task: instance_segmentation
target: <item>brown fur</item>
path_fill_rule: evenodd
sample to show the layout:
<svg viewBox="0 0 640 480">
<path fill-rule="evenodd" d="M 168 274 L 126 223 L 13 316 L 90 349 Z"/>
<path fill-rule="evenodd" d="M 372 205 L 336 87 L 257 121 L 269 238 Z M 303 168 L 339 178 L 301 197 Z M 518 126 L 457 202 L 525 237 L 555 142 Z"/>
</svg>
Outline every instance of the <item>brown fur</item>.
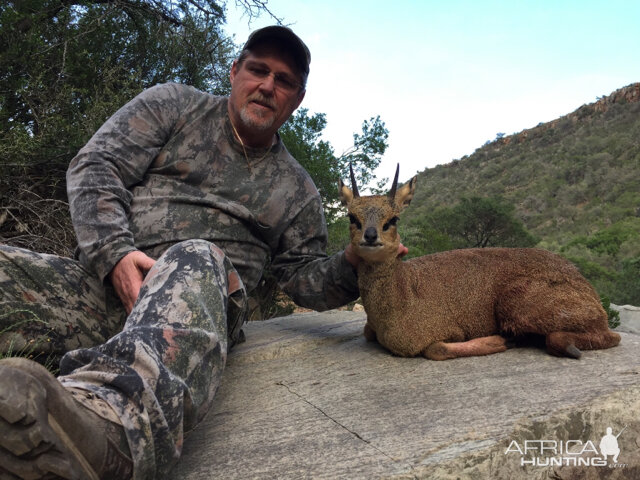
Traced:
<svg viewBox="0 0 640 480">
<path fill-rule="evenodd" d="M 396 227 L 393 221 L 410 202 L 415 189 L 416 176 L 396 192 L 397 176 L 389 196 L 358 196 L 356 186 L 352 191 L 340 181 L 339 186 L 342 201 L 347 207 L 352 221 L 350 229 L 352 247 L 362 260 L 358 267 L 359 288 L 367 315 L 364 336 L 371 341 L 376 340 L 393 353 L 402 356 L 423 355 L 434 360 L 495 353 L 508 349 L 505 337 L 518 337 L 534 334 L 545 336 L 548 353 L 555 355 L 579 358 L 581 349 L 599 349 L 613 347 L 619 343 L 621 336 L 609 330 L 607 316 L 594 289 L 572 264 L 559 256 L 541 249 L 505 248 L 466 249 L 443 252 L 403 261 L 397 257 L 399 240 Z"/>
</svg>

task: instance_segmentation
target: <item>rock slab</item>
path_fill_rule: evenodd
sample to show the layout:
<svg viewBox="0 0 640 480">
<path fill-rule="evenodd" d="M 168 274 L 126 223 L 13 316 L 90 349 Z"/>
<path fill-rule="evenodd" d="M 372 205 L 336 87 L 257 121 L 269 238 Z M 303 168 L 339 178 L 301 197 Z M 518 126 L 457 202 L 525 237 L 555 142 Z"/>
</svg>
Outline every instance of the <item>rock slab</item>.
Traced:
<svg viewBox="0 0 640 480">
<path fill-rule="evenodd" d="M 619 312 L 620 320 L 620 325 L 616 329 L 616 331 L 640 334 L 640 307 L 628 305 L 618 306 L 612 304 L 611 307 Z"/>
<path fill-rule="evenodd" d="M 400 358 L 391 355 L 378 344 L 366 342 L 361 333 L 366 319 L 364 312 L 329 312 L 294 315 L 246 325 L 247 341 L 232 350 L 215 404 L 202 424 L 186 440 L 182 457 L 171 477 L 187 480 L 292 478 L 363 479 L 489 479 L 582 478 L 640 479 L 640 335 L 623 332 L 620 346 L 607 350 L 586 351 L 580 360 L 553 357 L 534 347 L 516 348 L 494 355 L 436 362 L 420 358 Z M 626 426 L 617 439 L 620 451 L 617 464 L 610 455 L 603 467 L 599 444 L 609 426 L 615 435 Z"/>
</svg>

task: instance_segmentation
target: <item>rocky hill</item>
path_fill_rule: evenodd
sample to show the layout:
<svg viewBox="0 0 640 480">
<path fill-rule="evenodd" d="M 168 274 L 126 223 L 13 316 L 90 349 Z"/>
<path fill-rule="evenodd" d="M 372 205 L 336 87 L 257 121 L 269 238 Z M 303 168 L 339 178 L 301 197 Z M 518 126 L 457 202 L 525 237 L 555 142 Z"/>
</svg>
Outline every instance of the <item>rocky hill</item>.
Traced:
<svg viewBox="0 0 640 480">
<path fill-rule="evenodd" d="M 527 129 L 517 134 L 499 139 L 497 143 L 508 144 L 512 141 L 516 141 L 520 143 L 527 140 L 531 134 L 531 136 L 542 133 L 550 129 L 557 128 L 564 119 L 568 119 L 575 124 L 582 122 L 591 122 L 595 113 L 606 113 L 612 106 L 620 104 L 622 105 L 636 103 L 640 102 L 640 83 L 635 83 L 614 91 L 610 96 L 603 96 L 593 103 L 584 105 L 573 112 L 550 122 L 540 124 L 536 127 L 531 129 Z"/>
<path fill-rule="evenodd" d="M 477 149 L 474 153 L 448 164 L 425 170 L 419 174 L 418 191 L 404 218 L 409 220 L 426 216 L 437 207 L 456 205 L 462 197 L 501 197 L 516 207 L 516 214 L 524 223 L 527 229 L 540 240 L 539 246 L 560 252 L 575 262 L 600 290 L 615 298 L 616 283 L 625 268 L 632 273 L 640 273 L 640 82 L 620 89 L 589 104 L 585 104 L 568 115 L 509 136 L 501 136 Z M 638 299 L 627 297 L 615 299 L 620 303 L 637 303 Z"/>
</svg>

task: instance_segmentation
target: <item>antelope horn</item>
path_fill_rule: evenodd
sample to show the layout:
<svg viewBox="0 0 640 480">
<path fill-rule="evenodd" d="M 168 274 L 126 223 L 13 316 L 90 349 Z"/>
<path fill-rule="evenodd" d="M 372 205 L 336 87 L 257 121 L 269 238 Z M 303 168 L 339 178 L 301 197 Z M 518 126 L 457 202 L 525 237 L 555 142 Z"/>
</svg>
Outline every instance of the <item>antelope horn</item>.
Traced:
<svg viewBox="0 0 640 480">
<path fill-rule="evenodd" d="M 391 188 L 389 192 L 388 193 L 388 197 L 392 200 L 396 199 L 395 198 L 397 188 L 399 172 L 399 165 L 398 163 L 397 167 L 394 180 Z"/>
<path fill-rule="evenodd" d="M 360 196 L 357 186 L 354 173 L 352 168 L 352 164 L 350 162 L 350 172 L 352 187 L 352 191 L 354 198 L 356 198 Z"/>
</svg>

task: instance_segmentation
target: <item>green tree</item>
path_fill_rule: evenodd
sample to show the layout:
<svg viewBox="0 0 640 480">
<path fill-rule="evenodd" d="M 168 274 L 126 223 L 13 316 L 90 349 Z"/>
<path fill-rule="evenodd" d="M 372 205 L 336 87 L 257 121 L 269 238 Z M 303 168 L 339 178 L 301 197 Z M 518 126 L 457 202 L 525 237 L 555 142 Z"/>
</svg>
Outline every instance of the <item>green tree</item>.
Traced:
<svg viewBox="0 0 640 480">
<path fill-rule="evenodd" d="M 537 241 L 526 229 L 523 223 L 514 216 L 515 207 L 500 197 L 485 198 L 479 197 L 463 197 L 457 205 L 452 208 L 441 208 L 432 215 L 431 220 L 432 227 L 449 235 L 454 246 L 459 248 L 501 246 L 506 247 L 529 247 L 535 245 Z"/>
<path fill-rule="evenodd" d="M 615 293 L 616 295 L 616 301 L 622 304 L 640 305 L 640 256 L 632 259 L 628 259 L 624 261 L 621 271 L 616 283 Z"/>
<path fill-rule="evenodd" d="M 577 265 L 583 275 L 593 284 L 597 291 L 611 299 L 616 304 L 640 304 L 640 274 L 638 270 L 640 263 L 640 217 L 631 217 L 596 231 L 589 235 L 578 235 L 559 248 L 559 252 Z"/>
<path fill-rule="evenodd" d="M 323 204 L 328 217 L 333 217 L 334 211 L 331 200 L 338 196 L 333 192 L 337 190 L 336 184 L 339 173 L 333 147 L 327 142 L 321 139 L 322 133 L 326 126 L 326 114 L 320 113 L 310 115 L 307 108 L 299 108 L 281 128 L 279 132 L 284 143 L 289 151 L 313 178 L 323 200 Z"/>
<path fill-rule="evenodd" d="M 0 195 L 0 241 L 48 252 L 70 254 L 75 243 L 65 205 L 66 197 L 64 174 L 70 160 L 104 121 L 123 104 L 142 90 L 157 83 L 172 81 L 187 83 L 214 93 L 228 92 L 228 71 L 235 49 L 234 43 L 221 32 L 225 19 L 222 4 L 213 0 L 124 0 L 117 2 L 94 0 L 14 0 L 4 3 L 0 9 Z M 259 5 L 263 2 L 247 0 L 244 5 Z"/>
<path fill-rule="evenodd" d="M 615 257 L 619 254 L 621 246 L 629 239 L 636 238 L 640 232 L 640 222 L 635 219 L 619 222 L 606 228 L 600 230 L 589 236 L 577 236 L 563 247 L 562 252 L 576 245 L 583 245 L 588 249 L 597 254 Z"/>
<path fill-rule="evenodd" d="M 322 132 L 326 126 L 326 115 L 322 113 L 310 115 L 308 109 L 301 108 L 281 127 L 280 134 L 289 151 L 311 175 L 321 195 L 325 209 L 325 214 L 329 223 L 335 222 L 341 210 L 337 187 L 338 178 L 349 179 L 349 165 L 352 165 L 359 185 L 363 186 L 376 180 L 374 169 L 378 166 L 387 147 L 388 131 L 379 116 L 362 122 L 362 133 L 355 133 L 353 146 L 337 158 L 332 146 L 321 138 Z"/>
<path fill-rule="evenodd" d="M 0 130 L 5 136 L 2 142 L 5 148 L 24 145 L 10 140 L 28 137 L 31 150 L 15 149 L 12 162 L 32 163 L 41 151 L 47 162 L 66 162 L 68 155 L 127 98 L 154 84 L 169 81 L 181 81 L 212 92 L 228 91 L 226 76 L 234 45 L 221 31 L 224 18 L 221 8 L 210 0 L 167 2 L 125 1 L 120 2 L 45 0 L 9 1 L 0 14 L 0 40 L 3 47 L 0 56 Z"/>
<path fill-rule="evenodd" d="M 361 188 L 369 184 L 376 179 L 373 172 L 379 165 L 383 155 L 388 147 L 388 130 L 385 124 L 381 119 L 379 115 L 364 121 L 362 125 L 362 134 L 355 133 L 353 136 L 354 141 L 352 146 L 338 157 L 338 168 L 343 179 L 349 178 L 350 172 L 350 167 L 353 168 L 354 175 L 358 184 Z M 378 181 L 377 186 L 371 188 L 374 194 L 383 192 L 388 179 L 384 178 Z"/>
<path fill-rule="evenodd" d="M 409 248 L 408 258 L 416 257 L 441 251 L 450 250 L 454 248 L 452 240 L 448 234 L 433 227 L 427 218 L 423 217 L 411 217 L 413 218 L 401 219 L 399 223 L 399 234 L 403 244 Z"/>
</svg>

